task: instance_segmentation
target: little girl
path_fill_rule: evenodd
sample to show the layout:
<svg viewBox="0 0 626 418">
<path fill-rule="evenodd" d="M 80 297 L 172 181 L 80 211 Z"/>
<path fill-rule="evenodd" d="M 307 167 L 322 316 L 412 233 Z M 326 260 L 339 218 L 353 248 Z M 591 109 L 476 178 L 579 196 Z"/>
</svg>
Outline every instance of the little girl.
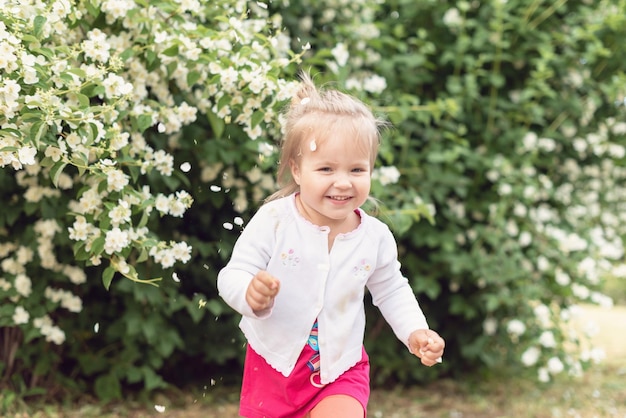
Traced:
<svg viewBox="0 0 626 418">
<path fill-rule="evenodd" d="M 445 343 L 438 334 L 430 329 L 408 282 L 400 270 L 395 239 L 386 225 L 359 208 L 369 199 L 371 176 L 377 154 L 382 124 L 360 100 L 335 90 L 318 90 L 308 75 L 303 74 L 300 87 L 285 115 L 286 121 L 278 178 L 283 188 L 270 197 L 249 222 L 235 245 L 230 261 L 218 276 L 218 288 L 223 299 L 242 316 L 240 327 L 248 340 L 239 413 L 248 418 L 365 417 L 369 395 L 369 360 L 363 344 L 365 326 L 364 293 L 367 286 L 374 304 L 378 307 L 398 338 L 428 367 L 440 362 Z"/>
</svg>

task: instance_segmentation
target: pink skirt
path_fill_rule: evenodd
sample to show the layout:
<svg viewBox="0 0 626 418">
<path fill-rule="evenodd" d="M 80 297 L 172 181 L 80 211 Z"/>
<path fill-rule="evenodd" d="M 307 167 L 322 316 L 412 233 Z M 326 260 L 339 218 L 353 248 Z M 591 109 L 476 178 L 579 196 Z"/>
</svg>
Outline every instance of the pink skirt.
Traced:
<svg viewBox="0 0 626 418">
<path fill-rule="evenodd" d="M 239 412 L 241 416 L 249 418 L 299 418 L 304 416 L 309 412 L 324 398 L 333 395 L 348 395 L 358 400 L 366 411 L 370 393 L 369 370 L 369 359 L 364 347 L 362 353 L 362 358 L 357 364 L 345 372 L 336 380 L 330 384 L 322 385 L 320 381 L 319 370 L 319 354 L 310 345 L 306 344 L 290 376 L 286 377 L 274 369 L 258 354 L 248 344 L 246 354 Z"/>
</svg>

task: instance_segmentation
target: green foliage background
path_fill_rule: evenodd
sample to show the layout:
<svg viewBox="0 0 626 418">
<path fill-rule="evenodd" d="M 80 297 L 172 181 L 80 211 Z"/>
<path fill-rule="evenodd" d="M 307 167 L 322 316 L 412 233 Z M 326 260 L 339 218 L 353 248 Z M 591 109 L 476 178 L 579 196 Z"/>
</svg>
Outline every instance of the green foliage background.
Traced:
<svg viewBox="0 0 626 418">
<path fill-rule="evenodd" d="M 402 0 L 349 2 L 304 0 L 249 4 L 250 14 L 269 21 L 279 14 L 293 50 L 305 56 L 270 72 L 275 79 L 294 79 L 298 69 L 310 69 L 316 81 L 350 91 L 351 82 L 380 74 L 387 81 L 385 90 L 351 89 L 389 119 L 393 127 L 386 131 L 378 166 L 396 166 L 402 175 L 396 184 L 374 183 L 372 192 L 383 204 L 379 215 L 396 231 L 404 269 L 432 326 L 448 341 L 443 365 L 428 369 L 420 366 L 393 336 L 376 311 L 370 308 L 366 345 L 372 361 L 372 380 L 375 385 L 425 382 L 442 375 L 461 375 L 503 366 L 534 374 L 555 356 L 574 371 L 591 363 L 567 350 L 572 341 L 585 351 L 585 339 L 569 335 L 567 316 L 578 301 L 602 303 L 601 282 L 580 266 L 590 257 L 606 270 L 616 261 L 601 251 L 608 238 L 623 239 L 625 155 L 610 151 L 625 144 L 625 133 L 616 127 L 624 121 L 626 6 L 623 0 L 605 2 L 520 0 L 498 1 L 406 1 Z M 138 117 L 127 125 L 141 128 L 148 146 L 172 153 L 176 166 L 188 161 L 191 171 L 166 177 L 153 172 L 133 177 L 134 184 L 170 194 L 184 187 L 195 201 L 182 218 L 151 216 L 146 224 L 160 239 L 185 241 L 194 248 L 190 262 L 166 269 L 134 252 L 123 255 L 142 278 L 163 277 L 157 288 L 115 275 L 107 291 L 100 281 L 106 266 L 92 266 L 82 257 L 88 281 L 71 289 L 82 298 L 84 308 L 78 316 L 59 311 L 54 317 L 67 335 L 64 345 L 53 345 L 27 329 L 20 339 L 17 357 L 10 369 L 4 356 L 0 385 L 23 395 L 64 393 L 63 389 L 93 392 L 104 401 L 119 398 L 128 387 L 149 392 L 168 386 L 227 384 L 239 381 L 244 341 L 237 328 L 238 317 L 219 298 L 215 285 L 217 273 L 228 258 L 240 227 L 235 219 L 248 220 L 270 189 L 251 176 L 252 171 L 274 174 L 277 155 L 260 153 L 260 140 L 253 141 L 236 119 L 238 110 L 226 118 L 204 108 L 195 121 L 182 127 L 175 141 Z M 0 171 L 0 190 L 8 205 L 2 213 L 3 241 L 19 235 L 23 243 L 37 241 L 28 226 L 38 218 L 55 218 L 67 227 L 74 222 L 67 209 L 70 200 L 84 192 L 84 185 L 34 206 L 19 199 L 23 191 L 9 166 Z M 220 83 L 218 76 L 187 92 L 171 79 L 173 71 L 158 74 L 166 80 L 176 103 L 199 104 L 199 91 Z M 525 368 L 518 358 L 547 331 L 556 335 L 557 347 L 541 347 L 541 361 Z M 123 29 L 121 22 L 110 23 L 94 10 L 74 24 L 114 33 Z M 232 17 L 208 7 L 196 15 L 179 17 L 209 26 Z M 74 262 L 73 244 L 65 231 L 54 236 L 58 259 Z M 41 268 L 30 273 L 40 294 L 54 273 Z M 3 305 L 0 330 L 9 330 L 13 305 Z M 282 105 L 274 101 L 255 111 L 257 122 Z M 269 146 L 278 140 L 279 131 L 268 121 L 264 134 Z M 527 332 L 513 336 L 506 326 L 513 320 L 524 322 Z M 336 45 L 342 43 L 350 56 L 344 65 L 337 65 Z M 589 244 L 582 250 L 571 249 L 566 243 L 573 234 Z M 143 61 L 159 68 L 149 50 L 138 53 Z M 537 306 L 549 307 L 549 324 L 537 314 Z M 154 5 L 176 14 L 173 1 Z M 164 53 L 188 62 L 175 47 Z M 268 37 L 277 30 L 268 23 L 260 35 Z M 213 168 L 217 173 L 208 181 L 202 168 Z M 485 333 L 486 319 L 495 322 L 495 331 Z M 207 56 L 196 63 L 206 67 L 215 57 Z M 571 279 L 565 286 L 556 279 L 564 273 Z M 584 150 L 575 146 L 577 138 L 588 144 Z M 70 165 L 66 168 L 76 177 L 82 173 Z M 533 238 L 528 243 L 520 238 L 525 231 Z M 598 239 L 599 225 L 607 234 Z M 242 195 L 249 204 L 241 208 Z"/>
</svg>

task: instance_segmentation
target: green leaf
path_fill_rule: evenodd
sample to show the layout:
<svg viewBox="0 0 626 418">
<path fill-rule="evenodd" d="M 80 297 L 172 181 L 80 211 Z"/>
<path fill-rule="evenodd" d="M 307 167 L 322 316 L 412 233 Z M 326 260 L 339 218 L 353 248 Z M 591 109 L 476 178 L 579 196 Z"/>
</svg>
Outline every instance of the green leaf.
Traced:
<svg viewBox="0 0 626 418">
<path fill-rule="evenodd" d="M 98 17 L 100 14 L 100 8 L 92 3 L 91 1 L 87 1 L 86 3 L 85 1 L 85 5 L 89 14 L 94 17 Z"/>
<path fill-rule="evenodd" d="M 144 383 L 146 390 L 150 391 L 158 388 L 162 388 L 167 386 L 164 380 L 149 367 L 143 367 L 144 379 Z"/>
<path fill-rule="evenodd" d="M 162 52 L 163 55 L 172 57 L 178 55 L 178 45 L 174 45 L 168 48 L 163 51 Z"/>
<path fill-rule="evenodd" d="M 153 123 L 153 119 L 151 115 L 147 115 L 143 114 L 137 118 L 138 131 L 143 132 L 150 127 Z"/>
<path fill-rule="evenodd" d="M 103 273 L 102 277 L 102 281 L 105 288 L 108 291 L 112 282 L 115 272 L 114 268 L 110 266 L 108 267 L 107 267 Z"/>
<path fill-rule="evenodd" d="M 100 255 L 104 249 L 105 239 L 105 238 L 101 236 L 93 240 L 92 244 L 91 249 L 92 254 L 96 255 Z"/>
<path fill-rule="evenodd" d="M 120 55 L 120 59 L 124 62 L 128 60 L 130 58 L 135 55 L 133 48 L 131 47 L 132 48 L 128 48 L 121 53 Z"/>
<path fill-rule="evenodd" d="M 85 95 L 80 93 L 76 93 L 75 95 L 78 101 L 81 108 L 85 108 L 90 106 L 90 101 L 89 97 Z"/>
<path fill-rule="evenodd" d="M 149 212 L 146 210 L 144 210 L 143 209 L 141 218 L 137 225 L 137 228 L 141 228 L 147 225 L 149 218 Z"/>
<path fill-rule="evenodd" d="M 214 136 L 214 138 L 218 139 L 221 138 L 224 131 L 225 125 L 224 121 L 211 112 L 207 112 L 207 117 L 211 126 Z"/>
<path fill-rule="evenodd" d="M 82 261 L 87 260 L 90 258 L 90 254 L 85 250 L 85 244 L 83 241 L 79 241 L 74 244 L 73 249 L 74 259 Z"/>
<path fill-rule="evenodd" d="M 96 379 L 94 386 L 94 390 L 96 394 L 100 400 L 105 402 L 113 400 L 122 398 L 121 386 L 119 380 L 112 372 L 107 375 L 101 376 Z"/>
<path fill-rule="evenodd" d="M 190 86 L 192 86 L 200 79 L 201 75 L 198 71 L 192 71 L 188 73 L 187 78 L 187 84 Z"/>
<path fill-rule="evenodd" d="M 265 116 L 265 113 L 261 110 L 257 110 L 252 114 L 251 119 L 251 127 L 256 127 L 262 121 Z"/>
<path fill-rule="evenodd" d="M 41 37 L 43 31 L 43 27 L 46 21 L 46 17 L 42 16 L 39 15 L 34 18 L 33 27 L 33 32 L 36 37 L 39 38 Z"/>
<path fill-rule="evenodd" d="M 51 180 L 55 187 L 58 187 L 58 181 L 61 174 L 63 170 L 67 165 L 66 161 L 61 160 L 59 161 L 53 165 L 50 171 L 50 176 Z"/>
<path fill-rule="evenodd" d="M 146 248 L 142 248 L 140 253 L 136 261 L 137 264 L 142 263 L 148 259 L 149 253 L 148 255 L 148 251 Z"/>
<path fill-rule="evenodd" d="M 35 43 L 35 45 L 39 45 L 39 38 L 38 40 L 35 36 L 28 34 L 22 34 L 21 37 L 21 41 L 26 44 Z"/>
<path fill-rule="evenodd" d="M 207 301 L 206 308 L 214 315 L 219 316 L 224 311 L 223 306 L 218 300 L 214 299 Z"/>
<path fill-rule="evenodd" d="M 126 374 L 127 379 L 129 383 L 136 383 L 140 381 L 142 377 L 141 369 L 140 369 L 136 367 L 131 367 L 127 369 Z"/>
</svg>

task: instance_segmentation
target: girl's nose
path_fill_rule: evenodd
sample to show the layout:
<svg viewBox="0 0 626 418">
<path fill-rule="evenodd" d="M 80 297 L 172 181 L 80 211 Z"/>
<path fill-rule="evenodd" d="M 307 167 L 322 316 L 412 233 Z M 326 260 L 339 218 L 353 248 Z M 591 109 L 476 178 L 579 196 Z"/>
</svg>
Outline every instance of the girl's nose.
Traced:
<svg viewBox="0 0 626 418">
<path fill-rule="evenodd" d="M 344 174 L 338 174 L 336 180 L 335 178 L 334 186 L 338 188 L 351 188 L 352 186 L 349 176 Z"/>
</svg>

